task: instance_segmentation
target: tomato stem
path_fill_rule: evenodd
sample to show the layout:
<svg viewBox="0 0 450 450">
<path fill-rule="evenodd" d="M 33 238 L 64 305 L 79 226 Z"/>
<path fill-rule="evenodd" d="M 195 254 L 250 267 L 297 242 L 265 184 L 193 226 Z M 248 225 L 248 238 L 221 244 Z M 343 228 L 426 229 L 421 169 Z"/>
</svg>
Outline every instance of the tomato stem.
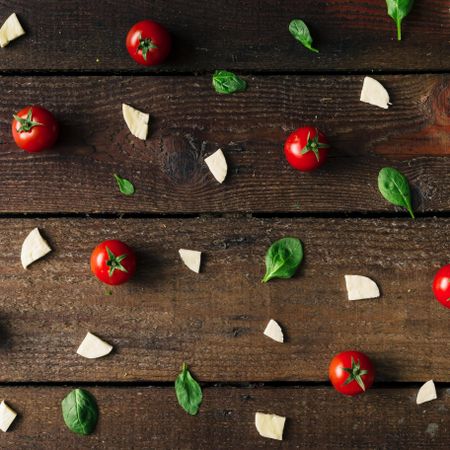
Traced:
<svg viewBox="0 0 450 450">
<path fill-rule="evenodd" d="M 349 375 L 347 379 L 344 383 L 344 385 L 350 384 L 352 381 L 356 381 L 356 382 L 364 392 L 366 390 L 364 382 L 362 379 L 362 376 L 368 374 L 368 370 L 361 370 L 359 358 L 355 363 L 353 356 L 351 359 L 351 368 L 349 368 L 343 367 L 343 370 L 349 374 Z"/>
<path fill-rule="evenodd" d="M 124 255 L 116 256 L 106 245 L 106 250 L 109 258 L 106 264 L 109 268 L 109 269 L 108 273 L 110 277 L 112 277 L 116 269 L 123 272 L 128 273 L 127 269 L 123 266 L 121 262 L 129 255 L 125 254 L 122 254 Z"/>
<path fill-rule="evenodd" d="M 139 45 L 137 48 L 136 53 L 140 50 L 142 51 L 142 55 L 145 61 L 147 60 L 147 53 L 152 49 L 156 49 L 158 48 L 153 42 L 150 38 L 142 38 L 142 35 L 140 35 L 139 40 Z"/>
<path fill-rule="evenodd" d="M 21 126 L 16 130 L 20 133 L 25 132 L 29 132 L 33 127 L 38 126 L 43 126 L 43 124 L 38 122 L 34 122 L 32 119 L 32 108 L 30 108 L 27 114 L 26 118 L 19 117 L 19 116 L 14 114 L 13 116 L 16 121 L 20 123 Z"/>
<path fill-rule="evenodd" d="M 319 142 L 319 132 L 317 128 L 316 131 L 316 135 L 311 140 L 310 136 L 310 132 L 308 132 L 307 138 L 307 142 L 304 148 L 301 150 L 301 154 L 305 154 L 311 151 L 314 153 L 318 162 L 320 161 L 319 153 L 319 149 L 324 148 L 329 148 L 329 145 L 324 143 Z"/>
</svg>

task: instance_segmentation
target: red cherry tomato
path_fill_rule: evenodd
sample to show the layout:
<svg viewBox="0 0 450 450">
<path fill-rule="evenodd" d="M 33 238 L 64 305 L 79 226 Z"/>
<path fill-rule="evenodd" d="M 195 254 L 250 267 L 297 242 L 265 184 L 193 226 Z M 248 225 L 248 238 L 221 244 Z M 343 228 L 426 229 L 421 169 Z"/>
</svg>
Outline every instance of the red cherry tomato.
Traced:
<svg viewBox="0 0 450 450">
<path fill-rule="evenodd" d="M 39 152 L 45 149 L 52 147 L 58 138 L 59 128 L 57 121 L 49 111 L 39 106 L 27 106 L 16 114 L 12 122 L 12 134 L 17 145 L 24 150 L 31 152 Z"/>
<path fill-rule="evenodd" d="M 101 281 L 110 285 L 118 285 L 126 282 L 132 277 L 136 269 L 136 260 L 135 255 L 132 249 L 124 243 L 118 240 L 107 240 L 98 245 L 92 252 L 90 263 L 92 273 Z"/>
<path fill-rule="evenodd" d="M 298 170 L 306 172 L 314 170 L 322 166 L 325 162 L 328 155 L 329 145 L 327 139 L 324 134 L 314 127 L 307 126 L 299 128 L 292 133 L 287 139 L 284 146 L 285 155 L 287 160 L 292 167 Z"/>
<path fill-rule="evenodd" d="M 433 292 L 436 299 L 443 305 L 448 308 L 450 308 L 450 264 L 442 267 L 436 274 L 433 283 Z"/>
<path fill-rule="evenodd" d="M 171 36 L 163 26 L 155 22 L 149 20 L 145 20 L 135 24 L 129 31 L 126 38 L 126 47 L 131 57 L 140 64 L 147 66 L 153 66 L 161 63 L 166 59 L 170 52 L 171 48 Z"/>
<path fill-rule="evenodd" d="M 354 396 L 363 393 L 372 386 L 375 375 L 375 371 L 372 363 L 368 357 L 363 353 L 356 351 L 345 351 L 335 356 L 332 360 L 329 367 L 329 378 L 335 389 L 339 392 L 345 395 Z"/>
</svg>

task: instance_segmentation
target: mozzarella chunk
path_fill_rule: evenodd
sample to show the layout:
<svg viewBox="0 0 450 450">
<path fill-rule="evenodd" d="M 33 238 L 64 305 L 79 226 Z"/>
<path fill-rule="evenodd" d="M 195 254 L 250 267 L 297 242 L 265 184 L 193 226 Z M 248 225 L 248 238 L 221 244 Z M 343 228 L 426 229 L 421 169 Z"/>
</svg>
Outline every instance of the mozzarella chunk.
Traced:
<svg viewBox="0 0 450 450">
<path fill-rule="evenodd" d="M 15 419 L 17 415 L 17 413 L 8 406 L 5 402 L 6 401 L 2 401 L 0 405 L 0 429 L 4 432 L 6 432 L 12 423 Z"/>
<path fill-rule="evenodd" d="M 416 401 L 417 404 L 420 404 L 436 399 L 437 397 L 436 389 L 433 380 L 429 380 L 424 384 L 422 385 L 417 394 Z"/>
<path fill-rule="evenodd" d="M 380 292 L 378 287 L 376 283 L 368 277 L 359 275 L 345 275 L 345 279 L 348 296 L 348 300 L 360 300 L 365 299 L 376 298 L 380 296 Z"/>
<path fill-rule="evenodd" d="M 389 95 L 387 91 L 380 82 L 370 77 L 365 77 L 364 80 L 360 98 L 360 101 L 385 109 L 388 109 L 389 105 L 391 105 Z"/>
<path fill-rule="evenodd" d="M 278 440 L 282 440 L 282 437 L 286 418 L 273 414 L 267 414 L 256 412 L 255 417 L 255 425 L 258 432 L 261 436 L 269 438 Z"/>
<path fill-rule="evenodd" d="M 264 331 L 264 335 L 265 335 L 274 340 L 278 342 L 283 343 L 284 342 L 284 338 L 282 330 L 278 323 L 275 320 L 271 319 L 267 325 Z"/>
<path fill-rule="evenodd" d="M 126 104 L 122 104 L 122 111 L 124 119 L 132 135 L 142 140 L 146 139 L 148 134 L 149 114 L 140 111 Z"/>
<path fill-rule="evenodd" d="M 220 148 L 217 151 L 205 159 L 205 163 L 206 163 L 210 171 L 218 182 L 221 183 L 225 180 L 227 173 L 227 165 L 224 154 Z"/>
<path fill-rule="evenodd" d="M 12 41 L 25 34 L 25 32 L 20 23 L 15 12 L 9 16 L 0 29 L 0 47 L 4 47 L 8 45 Z"/>
<path fill-rule="evenodd" d="M 199 251 L 183 249 L 179 249 L 179 253 L 180 257 L 183 262 L 188 268 L 194 272 L 198 273 L 200 272 L 201 260 L 201 252 Z"/>
<path fill-rule="evenodd" d="M 88 332 L 86 336 L 80 345 L 77 351 L 78 354 L 86 358 L 91 359 L 99 358 L 107 355 L 113 350 L 113 346 L 107 343 L 96 336 Z"/>
<path fill-rule="evenodd" d="M 47 254 L 52 250 L 46 241 L 44 240 L 39 231 L 38 228 L 34 228 L 25 239 L 22 245 L 21 256 L 21 260 L 22 264 L 25 269 L 31 264 L 35 261 L 41 258 Z"/>
</svg>

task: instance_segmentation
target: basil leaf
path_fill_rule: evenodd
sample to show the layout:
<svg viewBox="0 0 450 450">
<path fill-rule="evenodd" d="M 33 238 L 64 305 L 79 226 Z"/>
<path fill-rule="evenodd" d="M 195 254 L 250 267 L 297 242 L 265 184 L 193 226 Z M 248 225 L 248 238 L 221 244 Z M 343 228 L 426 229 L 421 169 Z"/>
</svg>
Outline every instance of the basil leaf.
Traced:
<svg viewBox="0 0 450 450">
<path fill-rule="evenodd" d="M 288 237 L 279 240 L 272 244 L 268 250 L 265 261 L 266 267 L 266 272 L 262 282 L 267 282 L 273 278 L 291 278 L 295 273 L 303 258 L 303 248 L 300 240 L 296 238 Z"/>
<path fill-rule="evenodd" d="M 381 193 L 386 200 L 395 205 L 405 207 L 413 218 L 415 218 L 412 208 L 410 188 L 407 180 L 404 175 L 394 168 L 386 167 L 379 172 L 378 181 L 378 186 Z"/>
<path fill-rule="evenodd" d="M 236 92 L 245 91 L 247 87 L 247 83 L 233 73 L 228 71 L 222 70 L 217 70 L 214 74 L 212 80 L 212 84 L 217 93 L 224 94 L 228 94 Z"/>
<path fill-rule="evenodd" d="M 308 28 L 304 21 L 300 19 L 295 19 L 290 22 L 289 26 L 289 30 L 293 37 L 302 44 L 308 49 L 314 52 L 319 53 L 319 51 L 311 46 L 313 41 Z"/>
<path fill-rule="evenodd" d="M 134 194 L 135 190 L 134 186 L 129 180 L 122 178 L 116 174 L 114 174 L 114 177 L 118 185 L 119 189 L 121 193 L 127 196 L 130 196 Z"/>
<path fill-rule="evenodd" d="M 413 6 L 414 0 L 386 0 L 387 6 L 387 11 L 389 16 L 395 21 L 397 28 L 397 37 L 400 42 L 401 39 L 401 25 L 402 21 L 410 12 Z"/>
<path fill-rule="evenodd" d="M 75 389 L 68 394 L 62 401 L 62 411 L 64 422 L 71 431 L 78 434 L 87 435 L 94 431 L 98 418 L 98 410 L 96 402 L 93 396 L 87 391 L 80 389 Z"/>
<path fill-rule="evenodd" d="M 191 375 L 185 363 L 184 362 L 182 369 L 175 382 L 175 389 L 178 402 L 183 409 L 190 415 L 196 415 L 202 402 L 202 391 L 200 386 L 196 380 Z"/>
</svg>

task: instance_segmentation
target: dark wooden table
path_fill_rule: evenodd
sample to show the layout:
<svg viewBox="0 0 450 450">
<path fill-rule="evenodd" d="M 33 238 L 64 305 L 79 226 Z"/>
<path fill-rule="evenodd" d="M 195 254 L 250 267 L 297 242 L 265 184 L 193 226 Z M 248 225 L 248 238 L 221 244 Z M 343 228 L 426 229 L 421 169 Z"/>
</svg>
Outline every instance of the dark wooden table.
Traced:
<svg viewBox="0 0 450 450">
<path fill-rule="evenodd" d="M 450 440 L 450 312 L 433 299 L 430 284 L 436 269 L 450 260 L 450 86 L 450 17 L 448 0 L 419 0 L 403 26 L 403 42 L 397 42 L 394 24 L 386 14 L 385 0 L 224 1 L 14 0 L 0 2 L 1 20 L 16 11 L 28 34 L 1 50 L 0 224 L 0 395 L 20 414 L 9 432 L 0 434 L 0 449 L 246 449 L 269 448 L 336 449 L 448 449 Z M 63 126 L 60 141 L 52 151 L 31 155 L 16 149 L 9 131 L 12 112 L 37 102 L 54 112 Z M 91 248 L 106 238 L 121 238 L 138 250 L 139 270 L 133 282 L 114 289 L 110 297 L 88 271 Z M 171 60 L 156 69 L 139 68 L 127 55 L 123 40 L 130 26 L 145 17 L 164 23 L 176 39 Z M 334 353 L 355 347 L 372 357 L 378 370 L 375 387 L 359 398 L 345 398 L 334 391 L 327 381 L 327 367 Z M 313 123 L 326 132 L 334 147 L 327 167 L 309 176 L 290 169 L 281 151 L 285 137 L 303 123 Z M 261 284 L 265 251 L 271 242 L 288 234 L 300 237 L 305 245 L 305 260 L 296 278 Z M 95 433 L 86 437 L 74 435 L 63 424 L 59 402 L 73 387 L 85 387 L 97 397 L 101 416 Z M 416 220 L 384 201 L 377 190 L 377 173 L 384 165 L 399 168 L 412 183 Z M 190 418 L 177 404 L 172 383 L 185 360 L 205 390 L 200 414 Z M 20 246 L 27 233 L 38 225 L 55 251 L 25 271 L 20 266 Z M 372 301 L 348 302 L 343 279 L 348 272 L 369 275 L 381 286 L 382 298 Z M 358 101 L 364 75 L 373 73 L 389 90 L 393 105 L 387 112 Z M 145 142 L 132 138 L 121 117 L 122 101 L 151 113 L 150 138 Z M 249 82 L 247 93 L 220 97 L 211 88 L 211 73 L 218 68 L 234 70 Z M 273 412 L 288 417 L 283 443 L 260 438 L 254 426 L 255 411 Z M 88 330 L 114 344 L 114 354 L 99 360 L 84 360 L 75 351 Z M 310 53 L 292 38 L 286 28 L 292 18 L 303 18 L 310 24 L 320 55 Z M 231 167 L 225 184 L 216 183 L 203 162 L 203 158 L 221 146 Z M 189 273 L 177 257 L 180 246 L 204 251 L 203 274 Z M 418 406 L 414 403 L 418 387 L 430 378 L 437 382 L 438 400 Z M 283 346 L 262 335 L 269 318 L 278 319 L 288 338 Z M 112 174 L 117 172 L 135 182 L 136 194 L 129 199 L 118 192 Z"/>
</svg>

